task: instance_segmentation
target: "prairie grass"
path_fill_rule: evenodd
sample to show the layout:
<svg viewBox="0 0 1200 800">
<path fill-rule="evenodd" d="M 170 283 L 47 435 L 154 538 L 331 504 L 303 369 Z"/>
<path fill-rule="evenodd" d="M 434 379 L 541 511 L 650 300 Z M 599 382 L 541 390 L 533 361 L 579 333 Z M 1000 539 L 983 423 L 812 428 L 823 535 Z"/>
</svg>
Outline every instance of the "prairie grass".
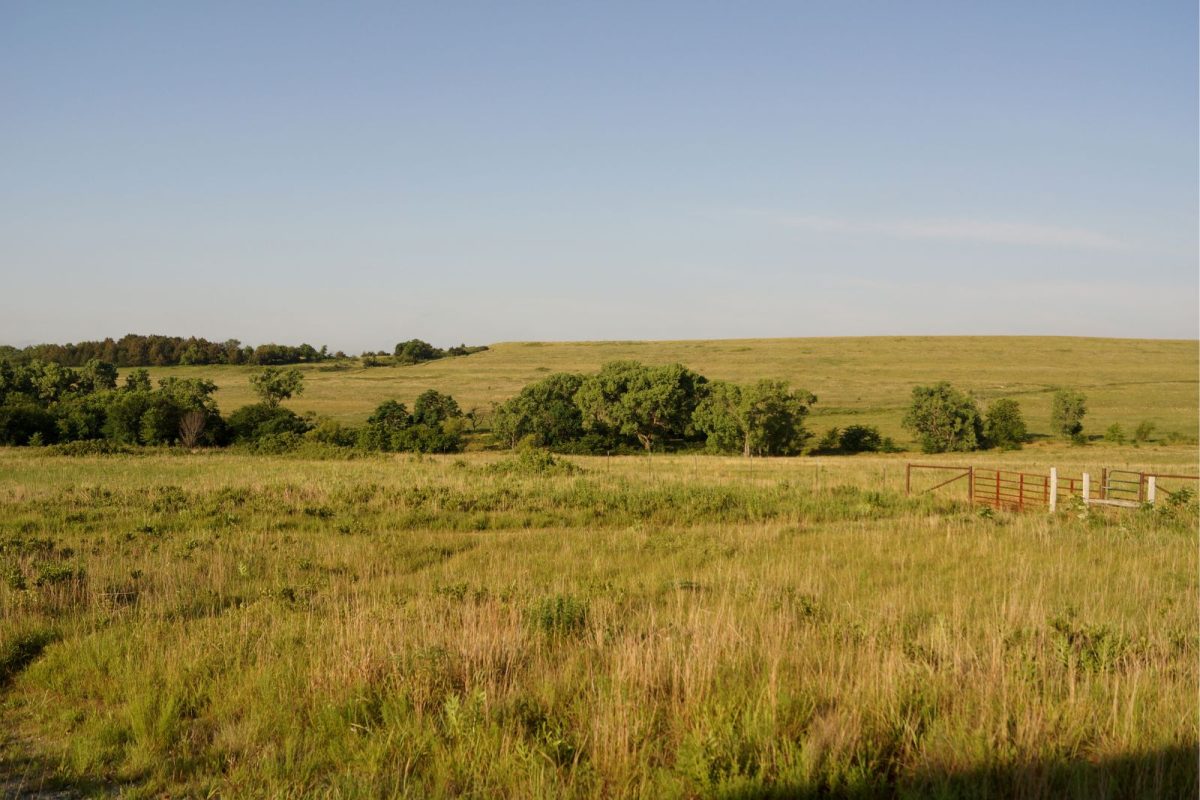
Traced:
<svg viewBox="0 0 1200 800">
<path fill-rule="evenodd" d="M 4 792 L 46 787 L 125 796 L 846 797 L 1182 797 L 1195 795 L 1198 679 L 1196 507 L 1193 501 L 1156 510 L 983 516 L 944 493 L 903 496 L 904 457 L 746 460 L 688 456 L 526 459 L 481 454 L 326 461 L 216 453 L 70 458 L 0 449 L 0 695 Z M 986 458 L 1018 469 L 1123 467 L 1195 473 L 1194 448 L 1038 448 Z"/>
<path fill-rule="evenodd" d="M 713 379 L 750 383 L 762 378 L 783 379 L 815 393 L 819 399 L 809 425 L 819 431 L 834 425 L 870 424 L 904 444 L 911 437 L 900 425 L 914 385 L 946 380 L 975 393 L 982 403 L 1005 396 L 1019 400 L 1032 433 L 1049 434 L 1050 397 L 1056 386 L 1075 386 L 1089 397 L 1085 430 L 1099 437 L 1113 422 L 1132 432 L 1143 420 L 1155 423 L 1159 439 L 1173 433 L 1193 441 L 1197 435 L 1196 407 L 1200 404 L 1197 375 L 1200 347 L 1196 341 L 1074 338 L 1069 337 L 858 337 L 828 338 L 646 342 L 500 343 L 481 353 L 411 366 L 363 368 L 355 360 L 332 370 L 329 365 L 304 366 L 306 393 L 288 404 L 298 411 L 312 411 L 351 423 L 361 423 L 383 400 L 396 399 L 409 404 L 426 388 L 453 394 L 463 408 L 484 411 L 518 393 L 524 385 L 558 371 L 591 372 L 610 359 L 634 359 L 653 364 L 680 362 Z M 210 378 L 221 388 L 216 397 L 224 414 L 254 400 L 247 380 L 252 367 L 205 366 L 152 369 L 154 377 L 170 375 Z"/>
</svg>

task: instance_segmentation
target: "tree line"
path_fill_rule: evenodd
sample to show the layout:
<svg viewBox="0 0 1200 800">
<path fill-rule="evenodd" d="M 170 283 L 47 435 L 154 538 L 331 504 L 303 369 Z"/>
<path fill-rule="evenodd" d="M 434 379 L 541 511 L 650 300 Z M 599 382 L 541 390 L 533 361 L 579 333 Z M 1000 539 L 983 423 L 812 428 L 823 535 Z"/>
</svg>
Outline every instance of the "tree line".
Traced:
<svg viewBox="0 0 1200 800">
<path fill-rule="evenodd" d="M 102 340 L 63 344 L 38 344 L 19 349 L 8 346 L 0 347 L 0 355 L 7 360 L 23 363 L 38 361 L 71 367 L 82 367 L 94 360 L 122 367 L 158 367 L 188 365 L 278 365 L 317 362 L 336 357 L 326 346 L 316 348 L 308 344 L 293 346 L 270 343 L 252 347 L 234 339 L 216 342 L 199 337 L 127 334 L 118 339 L 106 338 Z"/>
<path fill-rule="evenodd" d="M 265 452 L 284 452 L 307 442 L 372 451 L 458 452 L 479 420 L 474 410 L 465 414 L 453 397 L 430 389 L 419 396 L 411 409 L 394 399 L 383 402 L 359 428 L 296 413 L 283 404 L 304 391 L 302 371 L 269 366 L 249 376 L 259 401 L 221 416 L 213 396 L 217 385 L 206 379 L 167 377 L 153 384 L 146 369 L 134 368 L 119 383 L 117 365 L 94 358 L 77 368 L 35 359 L 23 363 L 0 359 L 0 445 L 102 442 L 118 445 L 247 446 Z M 781 380 L 762 379 L 748 386 L 712 380 L 680 364 L 653 366 L 634 361 L 612 361 L 593 373 L 556 373 L 527 385 L 516 395 L 495 407 L 488 420 L 494 441 L 508 448 L 533 447 L 578 454 L 696 449 L 753 456 L 788 456 L 803 453 L 848 453 L 898 450 L 893 442 L 868 424 L 829 429 L 811 449 L 805 421 L 818 398 Z M 1018 402 L 1007 398 L 995 400 L 982 412 L 972 396 L 946 383 L 914 387 L 903 425 L 911 430 L 925 452 L 961 452 L 991 447 L 1018 448 L 1030 437 Z M 1076 390 L 1062 389 L 1053 396 L 1051 421 L 1056 433 L 1082 443 L 1086 398 Z M 1135 438 L 1148 438 L 1153 426 L 1143 423 Z"/>
<path fill-rule="evenodd" d="M 125 368 L 200 365 L 239 365 L 272 366 L 311 363 L 348 357 L 342 352 L 330 353 L 328 346 L 315 347 L 306 343 L 295 346 L 270 343 L 252 347 L 234 339 L 217 342 L 198 337 L 128 334 L 120 338 L 64 344 L 37 344 L 22 348 L 0 345 L 0 358 L 19 363 L 38 361 L 69 367 L 82 367 L 94 360 Z M 394 364 L 414 364 L 447 357 L 465 355 L 486 350 L 485 346 L 460 345 L 442 350 L 418 338 L 396 344 L 392 355 Z M 364 359 L 388 353 L 363 353 Z"/>
</svg>

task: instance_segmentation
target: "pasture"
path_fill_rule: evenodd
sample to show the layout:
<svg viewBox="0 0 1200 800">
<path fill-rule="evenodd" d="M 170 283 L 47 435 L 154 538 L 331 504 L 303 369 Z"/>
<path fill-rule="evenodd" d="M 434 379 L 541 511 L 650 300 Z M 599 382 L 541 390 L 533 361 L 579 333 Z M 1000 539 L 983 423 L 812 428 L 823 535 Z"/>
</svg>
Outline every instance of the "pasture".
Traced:
<svg viewBox="0 0 1200 800">
<path fill-rule="evenodd" d="M 73 796 L 431 797 L 1193 797 L 1197 781 L 1198 577 L 1195 499 L 1154 510 L 983 514 L 944 494 L 903 496 L 905 455 L 751 460 L 694 455 L 560 459 L 487 453 L 434 457 L 370 455 L 343 461 L 163 450 L 132 456 L 71 458 L 0 449 L 0 769 L 2 792 L 18 796 L 52 788 Z M 1101 466 L 1195 473 L 1194 447 L 1038 447 L 1015 453 L 938 457 L 944 462 L 1098 471 Z M 472 357 L 432 368 L 454 371 L 489 363 Z M 552 368 L 581 368 L 580 346 Z M 671 354 L 719 374 L 717 363 Z M 322 396 L 317 372 L 309 401 Z"/>
<path fill-rule="evenodd" d="M 1097 437 L 1116 421 L 1129 433 L 1143 420 L 1154 422 L 1160 438 L 1174 433 L 1192 442 L 1198 434 L 1196 410 L 1200 402 L 1196 369 L 1200 354 L 1197 341 L 1071 338 L 1067 337 L 859 337 L 833 338 L 642 342 L 500 343 L 474 355 L 409 366 L 362 367 L 359 360 L 303 366 L 306 392 L 288 405 L 299 412 L 309 411 L 358 425 L 384 400 L 395 399 L 410 404 L 419 393 L 430 388 L 453 395 L 465 411 L 475 409 L 484 414 L 531 382 L 559 371 L 592 372 L 611 359 L 636 359 L 648 364 L 682 363 L 711 379 L 750 383 L 760 378 L 784 379 L 817 395 L 808 426 L 818 434 L 832 425 L 871 424 L 903 445 L 911 436 L 900 425 L 913 385 L 946 380 L 975 394 L 982 404 L 1002 396 L 1019 400 L 1033 434 L 1049 434 L 1050 395 L 1057 386 L 1077 387 L 1088 396 L 1087 432 Z M 153 368 L 152 376 L 209 377 L 220 387 L 216 397 L 223 414 L 255 400 L 247 380 L 254 368 L 223 366 Z"/>
</svg>

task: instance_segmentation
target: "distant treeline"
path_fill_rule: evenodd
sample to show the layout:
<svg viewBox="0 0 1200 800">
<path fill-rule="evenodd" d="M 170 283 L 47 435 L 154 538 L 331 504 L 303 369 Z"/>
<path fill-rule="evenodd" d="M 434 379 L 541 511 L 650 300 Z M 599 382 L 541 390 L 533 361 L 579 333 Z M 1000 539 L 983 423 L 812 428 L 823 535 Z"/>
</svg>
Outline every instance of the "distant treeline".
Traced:
<svg viewBox="0 0 1200 800">
<path fill-rule="evenodd" d="M 331 354 L 326 346 L 318 348 L 306 343 L 295 346 L 270 343 L 251 347 L 235 339 L 217 342 L 198 337 L 127 334 L 119 339 L 107 338 L 103 340 L 63 344 L 39 344 L 21 348 L 0 345 L 0 358 L 16 363 L 30 363 L 36 361 L 70 367 L 82 367 L 94 360 L 122 367 L 156 367 L 196 365 L 241 365 L 270 366 L 311 363 L 347 356 L 341 351 Z M 417 338 L 395 345 L 393 364 L 412 364 L 452 356 L 466 355 L 488 349 L 483 346 L 468 346 L 464 344 L 443 350 Z M 363 353 L 365 359 L 372 359 L 368 366 L 378 365 L 373 353 Z"/>
<path fill-rule="evenodd" d="M 198 337 L 127 334 L 119 339 L 107 338 L 100 341 L 87 341 L 71 344 L 39 344 L 20 349 L 0 345 L 0 357 L 16 362 L 38 361 L 80 368 L 93 359 L 121 367 L 158 367 L 184 365 L 243 364 L 263 366 L 315 362 L 335 357 L 324 345 L 318 349 L 308 344 L 296 346 L 267 344 L 251 347 L 235 339 L 217 342 Z"/>
</svg>

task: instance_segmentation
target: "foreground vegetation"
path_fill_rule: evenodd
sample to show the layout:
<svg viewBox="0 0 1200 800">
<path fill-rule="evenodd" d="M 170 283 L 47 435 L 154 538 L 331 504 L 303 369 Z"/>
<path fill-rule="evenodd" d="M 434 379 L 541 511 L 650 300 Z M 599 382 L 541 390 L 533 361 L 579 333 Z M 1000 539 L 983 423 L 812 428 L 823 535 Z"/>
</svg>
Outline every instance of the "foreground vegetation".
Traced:
<svg viewBox="0 0 1200 800">
<path fill-rule="evenodd" d="M 0 730 L 4 732 L 1 794 L 57 785 L 87 793 L 253 796 L 870 796 L 1185 797 L 1196 790 L 1197 566 L 1194 500 L 1134 512 L 982 515 L 942 494 L 903 497 L 903 458 L 752 459 L 682 456 L 563 459 L 541 455 L 373 456 L 333 462 L 217 452 L 66 458 L 24 448 L 0 451 Z M 1194 448 L 1034 448 L 987 458 L 1017 468 L 1055 464 L 1067 472 L 1106 465 L 1195 473 Z"/>
</svg>

